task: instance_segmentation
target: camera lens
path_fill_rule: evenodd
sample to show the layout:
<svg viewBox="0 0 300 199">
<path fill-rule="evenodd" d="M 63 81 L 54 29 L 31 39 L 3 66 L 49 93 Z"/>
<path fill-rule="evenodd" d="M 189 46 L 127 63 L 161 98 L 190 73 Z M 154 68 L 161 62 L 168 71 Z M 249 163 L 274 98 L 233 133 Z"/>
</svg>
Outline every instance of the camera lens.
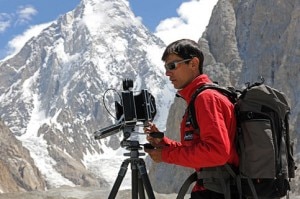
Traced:
<svg viewBox="0 0 300 199">
<path fill-rule="evenodd" d="M 123 90 L 130 90 L 128 89 L 133 88 L 133 80 L 129 79 L 125 79 L 124 81 L 123 79 Z"/>
</svg>

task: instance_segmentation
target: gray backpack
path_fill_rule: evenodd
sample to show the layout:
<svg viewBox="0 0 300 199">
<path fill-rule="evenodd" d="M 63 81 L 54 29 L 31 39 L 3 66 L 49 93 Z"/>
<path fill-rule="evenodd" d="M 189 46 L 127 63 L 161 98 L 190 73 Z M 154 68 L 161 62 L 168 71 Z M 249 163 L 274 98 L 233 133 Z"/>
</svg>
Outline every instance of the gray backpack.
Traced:
<svg viewBox="0 0 300 199">
<path fill-rule="evenodd" d="M 224 194 L 226 198 L 230 198 L 233 192 L 241 198 L 245 197 L 262 198 L 260 197 L 273 198 L 286 196 L 290 188 L 290 179 L 295 177 L 295 162 L 293 158 L 293 143 L 290 138 L 289 129 L 289 117 L 290 109 L 286 97 L 283 93 L 260 82 L 261 83 L 248 84 L 244 90 L 238 91 L 233 88 L 225 88 L 215 84 L 207 84 L 197 89 L 193 95 L 190 103 L 187 108 L 188 119 L 195 129 L 199 128 L 196 120 L 194 102 L 197 95 L 201 92 L 207 89 L 214 89 L 227 96 L 235 106 L 237 125 L 236 145 L 240 160 L 239 168 L 234 168 L 228 164 L 214 168 L 205 168 L 197 175 L 195 173 L 190 176 L 183 185 L 179 193 L 177 199 L 181 198 L 187 190 L 192 181 L 201 181 L 202 185 L 208 189 Z"/>
</svg>

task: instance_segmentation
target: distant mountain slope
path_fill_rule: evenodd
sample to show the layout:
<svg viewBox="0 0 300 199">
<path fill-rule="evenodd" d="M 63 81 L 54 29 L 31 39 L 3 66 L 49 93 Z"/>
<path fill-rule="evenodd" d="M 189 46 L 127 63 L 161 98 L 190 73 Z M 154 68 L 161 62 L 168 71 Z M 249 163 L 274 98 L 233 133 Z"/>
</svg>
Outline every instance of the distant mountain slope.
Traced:
<svg viewBox="0 0 300 199">
<path fill-rule="evenodd" d="M 172 89 L 164 75 L 163 67 L 160 66 L 160 55 L 165 43 L 148 31 L 134 15 L 128 6 L 128 2 L 123 0 L 106 1 L 102 0 L 83 0 L 76 9 L 62 16 L 38 35 L 28 41 L 17 55 L 0 63 L 0 116 L 5 123 L 30 152 L 37 166 L 45 177 L 48 187 L 56 187 L 62 185 L 104 186 L 107 182 L 100 176 L 96 175 L 87 170 L 88 164 L 93 164 L 92 159 L 109 150 L 120 148 L 121 133 L 99 141 L 94 139 L 93 132 L 112 124 L 115 120 L 105 111 L 104 102 L 112 114 L 114 114 L 114 100 L 119 100 L 116 93 L 110 92 L 104 97 L 104 92 L 111 88 L 120 93 L 122 89 L 122 79 L 129 78 L 134 80 L 134 90 L 148 89 L 157 99 L 157 113 L 156 117 L 159 123 L 164 124 L 167 116 L 166 112 L 172 101 L 173 94 Z M 98 165 L 99 169 L 107 165 Z"/>
</svg>

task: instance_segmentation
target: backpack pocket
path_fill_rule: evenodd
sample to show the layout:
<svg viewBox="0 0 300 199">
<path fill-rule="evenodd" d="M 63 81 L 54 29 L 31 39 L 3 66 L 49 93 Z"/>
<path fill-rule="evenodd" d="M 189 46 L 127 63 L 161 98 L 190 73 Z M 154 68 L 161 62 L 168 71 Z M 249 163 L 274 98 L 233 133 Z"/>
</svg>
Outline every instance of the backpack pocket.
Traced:
<svg viewBox="0 0 300 199">
<path fill-rule="evenodd" d="M 276 175 L 276 165 L 275 161 L 276 157 L 275 151 L 274 140 L 272 130 L 272 124 L 270 119 L 262 118 L 257 119 L 253 118 L 248 120 L 244 120 L 241 122 L 242 132 L 241 138 L 242 140 L 240 148 L 241 152 L 240 163 L 240 168 L 241 174 L 246 176 L 250 178 L 269 178 L 273 179 Z"/>
</svg>

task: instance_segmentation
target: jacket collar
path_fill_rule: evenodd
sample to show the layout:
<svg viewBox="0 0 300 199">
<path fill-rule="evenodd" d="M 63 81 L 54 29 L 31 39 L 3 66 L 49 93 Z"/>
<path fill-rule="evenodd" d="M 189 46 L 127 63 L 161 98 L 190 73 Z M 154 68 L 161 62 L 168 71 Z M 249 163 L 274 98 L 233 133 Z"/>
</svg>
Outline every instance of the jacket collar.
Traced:
<svg viewBox="0 0 300 199">
<path fill-rule="evenodd" d="M 198 76 L 193 80 L 193 81 L 184 88 L 178 91 L 178 94 L 188 103 L 190 102 L 192 95 L 195 91 L 198 88 L 203 85 L 208 83 L 212 83 L 212 82 L 206 74 L 202 74 Z"/>
</svg>

